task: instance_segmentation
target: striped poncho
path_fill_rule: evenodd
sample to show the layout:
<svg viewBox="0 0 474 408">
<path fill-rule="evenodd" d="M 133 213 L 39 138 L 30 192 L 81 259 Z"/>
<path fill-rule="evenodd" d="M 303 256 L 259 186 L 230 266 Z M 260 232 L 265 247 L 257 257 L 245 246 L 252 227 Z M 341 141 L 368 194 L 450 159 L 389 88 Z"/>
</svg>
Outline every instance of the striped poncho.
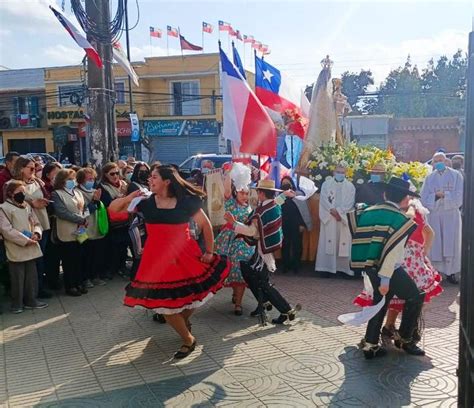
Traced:
<svg viewBox="0 0 474 408">
<path fill-rule="evenodd" d="M 411 234 L 416 229 L 416 225 L 414 221 L 395 206 L 388 203 L 367 207 L 354 211 L 348 214 L 349 227 L 352 235 L 351 269 L 356 272 L 360 272 L 370 269 L 378 271 L 388 253 L 400 242 Z"/>
<path fill-rule="evenodd" d="M 274 199 L 269 202 L 256 208 L 254 212 L 249 219 L 249 224 L 256 219 L 259 232 L 259 238 L 261 249 L 263 254 L 273 253 L 282 247 L 283 236 L 282 229 L 282 222 L 281 207 L 274 202 Z"/>
</svg>

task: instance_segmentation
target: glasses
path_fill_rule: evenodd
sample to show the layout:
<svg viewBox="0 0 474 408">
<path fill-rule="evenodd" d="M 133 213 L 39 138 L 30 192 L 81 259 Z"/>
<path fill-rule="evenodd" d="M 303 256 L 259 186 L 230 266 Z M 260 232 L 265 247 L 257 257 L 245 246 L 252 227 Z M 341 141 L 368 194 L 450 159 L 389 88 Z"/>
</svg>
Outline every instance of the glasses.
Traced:
<svg viewBox="0 0 474 408">
<path fill-rule="evenodd" d="M 119 172 L 112 172 L 108 173 L 110 177 L 111 175 L 112 177 L 115 176 L 119 175 Z"/>
</svg>

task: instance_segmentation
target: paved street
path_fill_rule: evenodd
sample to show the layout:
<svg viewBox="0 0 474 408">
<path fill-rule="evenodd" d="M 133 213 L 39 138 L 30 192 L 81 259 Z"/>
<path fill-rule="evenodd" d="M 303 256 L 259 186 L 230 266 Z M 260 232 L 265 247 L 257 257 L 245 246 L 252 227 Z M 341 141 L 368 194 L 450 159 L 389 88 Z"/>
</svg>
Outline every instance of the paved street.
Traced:
<svg viewBox="0 0 474 408">
<path fill-rule="evenodd" d="M 199 345 L 194 353 L 183 361 L 177 362 L 170 359 L 180 344 L 177 336 L 169 327 L 153 322 L 150 313 L 121 306 L 124 283 L 117 278 L 106 286 L 92 289 L 89 294 L 78 298 L 60 296 L 52 299 L 47 309 L 15 315 L 5 312 L 0 318 L 0 407 L 205 407 L 209 406 L 256 407 L 394 407 L 409 406 L 456 407 L 456 379 L 458 320 L 458 288 L 446 283 L 445 292 L 428 307 L 425 315 L 426 329 L 423 341 L 428 357 L 415 358 L 393 349 L 387 358 L 375 361 L 366 361 L 355 346 L 362 336 L 363 329 L 342 326 L 337 322 L 336 315 L 357 309 L 350 304 L 363 282 L 338 279 L 319 279 L 308 272 L 302 275 L 277 275 L 274 280 L 292 303 L 301 302 L 304 309 L 295 323 L 279 327 L 259 327 L 255 319 L 247 316 L 256 303 L 248 295 L 244 302 L 245 317 L 233 316 L 230 289 L 223 290 L 194 316 L 193 330 Z"/>
</svg>

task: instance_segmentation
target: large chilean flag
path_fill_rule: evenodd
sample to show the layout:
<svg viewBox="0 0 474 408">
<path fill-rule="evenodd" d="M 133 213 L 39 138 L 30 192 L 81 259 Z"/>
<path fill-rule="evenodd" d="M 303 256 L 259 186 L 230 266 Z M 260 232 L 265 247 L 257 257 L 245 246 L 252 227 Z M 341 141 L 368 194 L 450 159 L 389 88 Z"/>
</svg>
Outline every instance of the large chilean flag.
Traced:
<svg viewBox="0 0 474 408">
<path fill-rule="evenodd" d="M 230 61 L 222 49 L 220 49 L 221 68 L 222 72 L 221 81 L 223 96 L 223 134 L 224 138 L 230 140 L 240 153 L 256 154 L 274 157 L 276 156 L 277 140 L 277 132 L 274 124 L 264 107 L 259 100 L 234 64 Z"/>
<path fill-rule="evenodd" d="M 287 76 L 279 70 L 259 57 L 255 56 L 256 75 L 255 78 L 255 93 L 263 105 L 279 113 L 283 113 L 287 110 L 292 110 L 299 114 L 302 118 L 307 119 L 309 112 L 309 108 L 310 104 L 302 89 L 294 85 L 294 82 Z M 295 134 L 303 139 L 305 135 L 305 130 L 303 126 L 294 126 L 293 129 Z"/>
</svg>

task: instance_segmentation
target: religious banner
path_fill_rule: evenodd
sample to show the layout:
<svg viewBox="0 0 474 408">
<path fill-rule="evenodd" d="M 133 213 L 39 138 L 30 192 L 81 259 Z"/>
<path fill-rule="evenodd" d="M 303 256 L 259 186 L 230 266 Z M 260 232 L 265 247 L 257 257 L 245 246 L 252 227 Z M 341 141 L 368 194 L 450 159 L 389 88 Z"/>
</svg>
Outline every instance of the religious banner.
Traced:
<svg viewBox="0 0 474 408">
<path fill-rule="evenodd" d="M 140 139 L 139 124 L 138 115 L 133 113 L 130 114 L 131 130 L 131 141 L 134 142 L 138 142 Z"/>
<path fill-rule="evenodd" d="M 206 173 L 205 184 L 207 195 L 208 216 L 211 222 L 212 226 L 217 226 L 224 225 L 226 222 L 224 218 L 225 210 L 224 201 L 225 203 L 222 169 L 215 169 Z"/>
</svg>

